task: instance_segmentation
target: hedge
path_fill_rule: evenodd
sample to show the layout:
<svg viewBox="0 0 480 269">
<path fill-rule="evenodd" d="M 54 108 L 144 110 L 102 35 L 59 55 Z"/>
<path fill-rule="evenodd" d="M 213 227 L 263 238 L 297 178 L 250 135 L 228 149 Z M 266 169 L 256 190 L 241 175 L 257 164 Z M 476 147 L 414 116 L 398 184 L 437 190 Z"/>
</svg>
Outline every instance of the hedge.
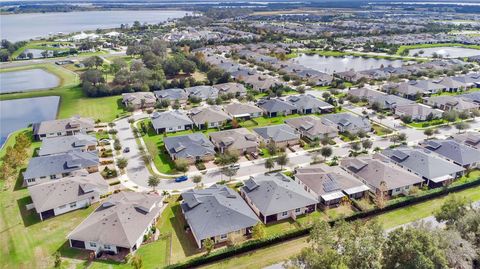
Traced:
<svg viewBox="0 0 480 269">
<path fill-rule="evenodd" d="M 173 269 L 177 269 L 190 268 L 218 261 L 268 246 L 289 240 L 308 235 L 312 227 L 312 225 L 304 228 L 301 228 L 278 235 L 263 239 L 247 241 L 243 245 L 228 247 L 218 251 L 213 252 L 207 255 L 201 256 L 179 263 L 167 266 L 166 268 Z M 476 186 L 480 185 L 480 177 L 479 179 L 463 184 L 450 187 L 445 187 L 439 191 L 412 198 L 393 204 L 388 205 L 381 209 L 377 208 L 367 211 L 359 212 L 347 217 L 343 218 L 346 221 L 353 221 L 361 219 L 368 218 L 403 207 L 420 203 L 430 199 L 440 197 L 451 193 L 456 192 Z M 331 226 L 332 225 L 339 220 L 328 221 Z"/>
</svg>

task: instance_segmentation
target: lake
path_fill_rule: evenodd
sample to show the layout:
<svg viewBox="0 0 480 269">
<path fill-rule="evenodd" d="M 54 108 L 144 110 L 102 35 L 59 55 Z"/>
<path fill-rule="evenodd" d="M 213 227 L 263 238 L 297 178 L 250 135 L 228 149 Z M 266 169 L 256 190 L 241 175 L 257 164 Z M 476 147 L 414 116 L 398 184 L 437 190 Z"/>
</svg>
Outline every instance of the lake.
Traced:
<svg viewBox="0 0 480 269">
<path fill-rule="evenodd" d="M 434 53 L 438 54 L 445 58 L 451 58 L 468 57 L 480 55 L 480 50 L 467 48 L 457 47 L 435 47 L 435 48 L 413 49 L 409 50 L 409 55 L 413 55 L 417 53 L 420 56 L 428 57 L 432 57 Z M 420 51 L 424 51 L 421 54 Z"/>
<path fill-rule="evenodd" d="M 42 97 L 18 99 L 12 100 L 0 101 L 0 147 L 4 143 L 10 133 L 22 128 L 28 127 L 29 123 L 30 124 L 47 120 L 52 120 L 56 118 L 60 97 L 58 96 L 49 96 L 47 97 Z"/>
<path fill-rule="evenodd" d="M 318 71 L 330 74 L 341 72 L 348 71 L 352 69 L 355 71 L 361 71 L 378 68 L 382 66 L 386 67 L 390 65 L 394 67 L 400 67 L 404 63 L 400 60 L 392 60 L 372 58 L 366 58 L 354 56 L 347 56 L 337 57 L 316 55 L 312 55 L 300 54 L 300 56 L 291 60 L 295 62 Z"/>
<path fill-rule="evenodd" d="M 60 84 L 60 80 L 57 76 L 42 69 L 31 69 L 18 71 L 6 72 L 0 72 L 0 93 L 22 92 L 29 91 L 37 90 L 48 89 L 56 87 Z"/>
<path fill-rule="evenodd" d="M 191 12 L 176 10 L 139 10 L 137 11 L 99 11 L 77 12 L 55 13 L 28 13 L 22 14 L 2 15 L 1 24 L 2 24 L 1 39 L 6 39 L 14 42 L 16 41 L 27 40 L 38 37 L 43 37 L 51 34 L 76 32 L 86 30 L 95 30 L 99 28 L 116 28 L 123 24 L 127 24 L 132 25 L 134 21 L 139 21 L 142 23 L 158 23 L 163 22 L 169 19 L 180 18 Z"/>
</svg>

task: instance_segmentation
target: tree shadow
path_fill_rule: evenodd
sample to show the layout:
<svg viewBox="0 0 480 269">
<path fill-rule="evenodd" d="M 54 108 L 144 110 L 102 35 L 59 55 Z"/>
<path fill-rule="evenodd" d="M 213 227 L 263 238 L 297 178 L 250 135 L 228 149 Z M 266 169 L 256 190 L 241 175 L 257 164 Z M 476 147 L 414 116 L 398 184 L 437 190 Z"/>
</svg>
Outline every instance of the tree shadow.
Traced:
<svg viewBox="0 0 480 269">
<path fill-rule="evenodd" d="M 194 238 L 190 231 L 189 233 L 184 229 L 188 226 L 181 212 L 181 208 L 179 204 L 175 205 L 170 208 L 173 212 L 174 217 L 170 218 L 171 225 L 175 231 L 175 235 L 176 234 L 184 252 L 187 257 L 200 253 L 201 251 L 197 246 Z"/>
<path fill-rule="evenodd" d="M 14 187 L 14 191 L 17 191 L 23 189 L 24 187 L 23 183 L 24 183 L 23 173 L 26 171 L 26 168 L 21 168 L 19 172 L 16 179 Z"/>
<path fill-rule="evenodd" d="M 41 222 L 40 218 L 33 208 L 32 210 L 26 210 L 26 205 L 32 203 L 31 197 L 27 196 L 17 200 L 17 204 L 19 208 L 24 226 L 27 227 Z"/>
</svg>

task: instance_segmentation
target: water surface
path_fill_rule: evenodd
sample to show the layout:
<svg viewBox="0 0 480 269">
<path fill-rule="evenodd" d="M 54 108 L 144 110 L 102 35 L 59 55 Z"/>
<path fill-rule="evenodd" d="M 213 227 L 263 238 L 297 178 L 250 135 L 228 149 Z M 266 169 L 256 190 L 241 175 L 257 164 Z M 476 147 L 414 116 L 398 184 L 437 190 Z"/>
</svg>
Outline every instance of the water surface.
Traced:
<svg viewBox="0 0 480 269">
<path fill-rule="evenodd" d="M 330 74 L 352 70 L 357 71 L 361 71 L 390 66 L 397 67 L 402 66 L 402 60 L 392 60 L 371 58 L 367 58 L 352 56 L 346 56 L 338 57 L 315 55 L 310 55 L 302 54 L 298 57 L 293 59 L 292 60 L 307 67 L 326 73 Z"/>
<path fill-rule="evenodd" d="M 0 73 L 0 93 L 22 92 L 31 91 L 37 90 L 48 89 L 56 87 L 60 84 L 60 80 L 57 76 L 42 69 L 32 69 L 17 71 L 8 72 L 4 72 Z"/>
<path fill-rule="evenodd" d="M 176 10 L 140 10 L 136 11 L 99 11 L 77 12 L 55 13 L 31 13 L 7 15 L 1 15 L 1 29 L 0 33 L 1 39 L 6 39 L 10 41 L 14 41 L 27 40 L 38 37 L 44 37 L 51 34 L 76 32 L 86 30 L 95 30 L 99 28 L 116 28 L 123 24 L 127 24 L 132 25 L 134 21 L 139 21 L 142 23 L 159 23 L 171 19 L 183 17 L 191 12 Z"/>
<path fill-rule="evenodd" d="M 22 128 L 28 127 L 30 124 L 47 120 L 52 120 L 56 118 L 60 97 L 58 96 L 50 96 L 46 97 L 42 97 L 18 99 L 12 100 L 0 101 L 0 147 L 4 143 L 10 133 Z"/>
<path fill-rule="evenodd" d="M 432 57 L 435 53 L 445 58 L 453 58 L 468 57 L 480 55 L 480 50 L 467 48 L 457 47 L 435 47 L 435 48 L 413 49 L 409 50 L 409 55 L 413 55 L 417 54 L 420 56 L 428 57 Z"/>
</svg>

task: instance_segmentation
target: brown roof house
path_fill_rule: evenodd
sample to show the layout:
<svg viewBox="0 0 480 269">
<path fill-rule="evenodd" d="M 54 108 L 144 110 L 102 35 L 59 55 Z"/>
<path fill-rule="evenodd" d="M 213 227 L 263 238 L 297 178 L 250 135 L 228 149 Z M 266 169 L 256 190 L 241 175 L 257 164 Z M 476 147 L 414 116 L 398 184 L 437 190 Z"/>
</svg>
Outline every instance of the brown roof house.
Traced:
<svg viewBox="0 0 480 269">
<path fill-rule="evenodd" d="M 254 118 L 261 117 L 263 113 L 263 110 L 254 105 L 243 103 L 233 102 L 224 106 L 224 110 L 233 118 L 242 119 L 249 119 Z"/>
<path fill-rule="evenodd" d="M 252 133 L 246 128 L 240 128 L 236 129 L 232 129 L 223 131 L 215 132 L 209 134 L 210 139 L 217 149 L 221 152 L 230 151 L 236 151 L 241 154 L 256 152 L 258 147 L 257 136 Z"/>
<path fill-rule="evenodd" d="M 131 93 L 123 93 L 122 96 L 122 101 L 124 105 L 128 107 L 132 107 L 135 109 L 140 109 L 151 108 L 155 106 L 156 102 L 156 98 L 154 93 L 150 92 L 133 92 Z"/>
<path fill-rule="evenodd" d="M 299 144 L 300 138 L 300 133 L 288 125 L 284 124 L 279 124 L 281 125 L 277 125 L 255 128 L 253 130 L 259 137 L 264 143 L 273 142 L 277 147 L 284 148 L 290 146 Z"/>
<path fill-rule="evenodd" d="M 67 119 L 51 120 L 33 124 L 33 132 L 34 138 L 38 140 L 42 140 L 48 137 L 67 136 L 74 135 L 80 133 L 86 133 L 94 131 L 94 127 L 95 123 L 93 119 L 89 118 L 83 118 L 78 116 L 74 116 Z"/>
<path fill-rule="evenodd" d="M 362 198 L 369 189 L 369 187 L 337 166 L 328 166 L 323 164 L 296 169 L 294 177 L 296 182 L 297 182 L 308 192 L 319 198 L 317 199 L 321 206 L 330 207 L 338 206 L 345 199 L 357 199 Z"/>
<path fill-rule="evenodd" d="M 312 141 L 316 139 L 322 139 L 326 137 L 333 138 L 338 136 L 338 131 L 336 127 L 329 124 L 325 124 L 320 118 L 313 116 L 302 116 L 304 117 L 293 118 L 285 120 L 285 123 L 296 130 L 300 133 L 302 137 L 305 137 Z"/>
<path fill-rule="evenodd" d="M 162 197 L 157 195 L 148 194 L 136 192 L 119 192 L 111 196 L 105 201 L 79 225 L 67 236 L 70 247 L 88 250 L 98 254 L 105 252 L 113 254 L 127 254 L 131 252 L 135 252 L 141 245 L 144 239 L 144 236 L 149 234 L 156 223 L 159 216 L 163 209 Z"/>
<path fill-rule="evenodd" d="M 78 209 L 87 207 L 99 201 L 101 196 L 107 194 L 109 187 L 108 183 L 102 177 L 99 172 L 90 174 L 86 173 L 77 173 L 74 175 L 57 180 L 45 182 L 43 183 L 28 187 L 29 192 L 35 209 L 39 215 L 41 220 L 43 220 Z"/>
<path fill-rule="evenodd" d="M 220 127 L 224 125 L 233 118 L 222 110 L 220 106 L 209 106 L 207 107 L 200 107 L 194 108 L 189 111 L 189 115 L 193 122 L 196 127 L 200 129 Z"/>
</svg>

